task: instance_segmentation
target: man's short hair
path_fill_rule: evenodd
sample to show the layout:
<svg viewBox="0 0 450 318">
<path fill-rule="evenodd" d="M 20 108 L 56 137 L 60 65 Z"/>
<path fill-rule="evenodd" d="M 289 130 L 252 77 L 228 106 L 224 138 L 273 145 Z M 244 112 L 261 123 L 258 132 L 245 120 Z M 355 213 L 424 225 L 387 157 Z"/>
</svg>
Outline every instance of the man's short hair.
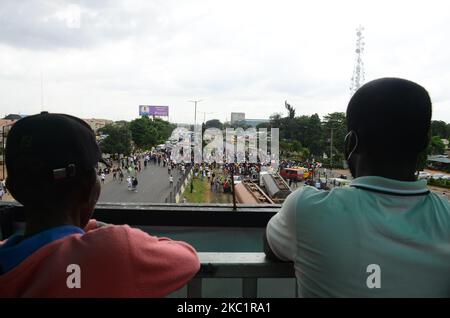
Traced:
<svg viewBox="0 0 450 318">
<path fill-rule="evenodd" d="M 347 123 L 348 131 L 356 131 L 358 138 L 358 152 L 366 154 L 374 158 L 384 158 L 414 160 L 428 146 L 432 111 L 431 101 L 428 92 L 421 86 L 408 80 L 396 78 L 382 78 L 370 82 L 361 87 L 352 97 L 347 107 Z"/>
</svg>

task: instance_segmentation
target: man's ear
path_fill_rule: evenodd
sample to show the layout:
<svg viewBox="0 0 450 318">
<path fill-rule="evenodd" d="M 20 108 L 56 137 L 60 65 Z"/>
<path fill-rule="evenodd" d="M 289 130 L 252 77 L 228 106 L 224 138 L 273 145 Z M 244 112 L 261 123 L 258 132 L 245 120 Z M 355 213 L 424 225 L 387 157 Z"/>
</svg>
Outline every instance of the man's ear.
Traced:
<svg viewBox="0 0 450 318">
<path fill-rule="evenodd" d="M 351 155 L 356 152 L 357 152 L 358 144 L 358 139 L 357 134 L 355 131 L 351 130 L 352 131 L 349 131 L 345 138 L 344 143 L 344 150 L 345 158 L 348 160 Z"/>
</svg>

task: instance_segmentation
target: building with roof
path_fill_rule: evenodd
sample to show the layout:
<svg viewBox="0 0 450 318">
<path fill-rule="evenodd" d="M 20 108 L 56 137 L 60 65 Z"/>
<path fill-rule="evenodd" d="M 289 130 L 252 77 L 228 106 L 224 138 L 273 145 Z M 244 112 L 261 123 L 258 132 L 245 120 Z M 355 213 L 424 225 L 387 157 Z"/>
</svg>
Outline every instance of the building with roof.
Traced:
<svg viewBox="0 0 450 318">
<path fill-rule="evenodd" d="M 427 164 L 429 168 L 449 172 L 450 170 L 450 158 L 446 155 L 437 155 L 435 156 L 429 156 L 427 160 Z"/>
<path fill-rule="evenodd" d="M 27 116 L 27 115 L 14 114 L 10 114 L 6 116 L 2 119 L 10 120 L 14 120 L 14 121 L 18 120 Z"/>
<path fill-rule="evenodd" d="M 245 113 L 237 112 L 232 112 L 231 115 L 231 122 L 232 126 L 233 124 L 238 122 L 245 121 Z"/>
<path fill-rule="evenodd" d="M 102 119 L 97 119 L 91 118 L 93 119 L 83 119 L 94 131 L 96 134 L 98 130 L 104 127 L 109 124 L 112 124 L 113 122 L 112 120 Z"/>
</svg>

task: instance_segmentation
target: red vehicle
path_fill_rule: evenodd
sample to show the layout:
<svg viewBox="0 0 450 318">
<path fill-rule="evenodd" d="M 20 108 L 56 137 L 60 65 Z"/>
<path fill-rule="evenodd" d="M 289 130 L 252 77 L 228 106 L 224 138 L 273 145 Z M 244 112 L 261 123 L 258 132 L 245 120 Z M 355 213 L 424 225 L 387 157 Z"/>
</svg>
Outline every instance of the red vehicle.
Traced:
<svg viewBox="0 0 450 318">
<path fill-rule="evenodd" d="M 293 167 L 291 168 L 282 168 L 280 172 L 280 176 L 284 178 L 286 180 L 293 180 L 302 181 L 306 179 L 310 176 L 310 174 L 307 168 L 299 167 Z"/>
</svg>

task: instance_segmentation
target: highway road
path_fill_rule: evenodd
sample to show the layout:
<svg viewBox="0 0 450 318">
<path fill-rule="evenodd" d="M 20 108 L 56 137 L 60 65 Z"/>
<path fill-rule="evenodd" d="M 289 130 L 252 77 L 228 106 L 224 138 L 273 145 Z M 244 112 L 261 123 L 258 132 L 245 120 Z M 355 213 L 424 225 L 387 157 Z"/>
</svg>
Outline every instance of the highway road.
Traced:
<svg viewBox="0 0 450 318">
<path fill-rule="evenodd" d="M 127 173 L 124 173 L 124 179 L 122 183 L 112 180 L 112 172 L 108 175 L 105 182 L 102 186 L 101 196 L 100 194 L 99 202 L 131 202 L 135 203 L 139 202 L 146 203 L 164 203 L 173 188 L 170 187 L 169 180 L 169 176 L 167 167 L 160 166 L 150 163 L 146 169 L 142 168 L 141 172 L 137 176 L 138 181 L 137 192 L 130 191 L 128 190 L 126 181 Z M 176 169 L 172 172 L 174 183 L 174 188 L 181 175 L 181 173 Z"/>
</svg>

